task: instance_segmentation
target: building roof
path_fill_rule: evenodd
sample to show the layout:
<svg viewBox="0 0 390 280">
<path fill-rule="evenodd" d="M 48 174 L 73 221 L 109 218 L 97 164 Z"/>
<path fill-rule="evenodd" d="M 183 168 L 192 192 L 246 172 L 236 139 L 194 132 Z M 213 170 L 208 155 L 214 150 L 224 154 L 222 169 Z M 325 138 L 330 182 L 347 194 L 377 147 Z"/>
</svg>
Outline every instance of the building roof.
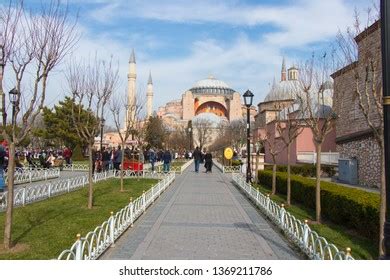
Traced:
<svg viewBox="0 0 390 280">
<path fill-rule="evenodd" d="M 298 80 L 286 80 L 278 83 L 273 83 L 269 92 L 266 97 L 265 96 L 264 102 L 275 101 L 279 101 L 295 99 L 296 95 L 299 90 L 299 84 Z"/>
<path fill-rule="evenodd" d="M 148 84 L 153 84 L 151 73 L 151 70 L 149 73 Z"/>
<path fill-rule="evenodd" d="M 232 88 L 223 81 L 217 79 L 213 76 L 209 76 L 207 79 L 203 79 L 198 81 L 194 84 L 190 90 L 192 92 L 196 94 L 211 94 L 220 95 L 231 94 L 235 92 Z"/>
</svg>

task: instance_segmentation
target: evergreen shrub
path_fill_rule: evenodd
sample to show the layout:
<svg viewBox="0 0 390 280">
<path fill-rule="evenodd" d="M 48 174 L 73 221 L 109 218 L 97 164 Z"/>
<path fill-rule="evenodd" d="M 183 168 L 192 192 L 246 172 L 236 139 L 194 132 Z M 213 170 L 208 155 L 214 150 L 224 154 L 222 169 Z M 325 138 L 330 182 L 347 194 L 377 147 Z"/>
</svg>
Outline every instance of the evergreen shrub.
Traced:
<svg viewBox="0 0 390 280">
<path fill-rule="evenodd" d="M 366 237 L 378 240 L 379 230 L 379 214 L 380 198 L 378 194 L 364 191 L 347 187 L 334 183 L 321 181 L 321 211 L 322 217 L 335 223 L 355 230 L 359 233 Z M 291 197 L 293 201 L 315 210 L 315 194 L 316 180 L 309 178 L 305 178 L 298 175 L 291 175 Z M 287 194 L 287 173 L 277 172 L 276 181 L 276 185 L 277 193 L 282 194 Z M 272 189 L 272 171 L 259 171 L 258 178 L 258 183 L 269 189 Z"/>
</svg>

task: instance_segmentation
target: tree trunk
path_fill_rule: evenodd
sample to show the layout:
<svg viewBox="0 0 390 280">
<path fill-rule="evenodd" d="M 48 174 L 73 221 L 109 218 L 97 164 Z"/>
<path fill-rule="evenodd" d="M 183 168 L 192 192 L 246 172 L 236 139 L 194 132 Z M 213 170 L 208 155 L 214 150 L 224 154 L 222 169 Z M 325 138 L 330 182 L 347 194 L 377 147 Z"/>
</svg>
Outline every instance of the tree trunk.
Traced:
<svg viewBox="0 0 390 280">
<path fill-rule="evenodd" d="M 9 144 L 9 154 L 7 183 L 7 201 L 6 214 L 4 234 L 4 248 L 7 250 L 13 247 L 12 240 L 12 233 L 13 213 L 14 191 L 14 183 L 15 161 L 15 145 L 13 142 Z"/>
<path fill-rule="evenodd" d="M 89 152 L 88 150 L 89 158 L 89 173 L 88 171 L 89 178 L 89 182 L 88 199 L 88 209 L 92 209 L 93 205 L 93 163 L 92 152 L 93 146 L 94 145 L 90 144 L 88 146 Z"/>
<path fill-rule="evenodd" d="M 124 181 L 123 174 L 124 176 L 123 172 L 124 174 L 123 170 L 124 162 L 124 153 L 123 153 L 121 158 L 120 175 L 120 192 L 124 192 Z M 124 148 L 124 144 L 125 144 L 123 140 L 122 144 L 123 150 Z M 120 150 L 121 152 L 123 151 L 121 150 Z"/>
<path fill-rule="evenodd" d="M 290 142 L 287 146 L 287 180 L 287 205 L 289 206 L 291 203 L 291 176 L 290 167 L 291 169 L 290 162 Z"/>
<path fill-rule="evenodd" d="M 386 217 L 386 185 L 385 168 L 384 145 L 384 143 L 380 143 L 383 145 L 380 145 L 381 149 L 380 155 L 381 159 L 381 177 L 380 198 L 380 220 L 379 225 L 380 223 L 379 242 L 379 255 L 382 256 L 384 255 L 384 248 L 383 244 L 384 236 L 384 225 Z"/>
<path fill-rule="evenodd" d="M 277 166 L 274 160 L 273 167 L 272 182 L 272 190 L 271 194 L 274 195 L 276 194 L 276 172 Z"/>
<path fill-rule="evenodd" d="M 317 223 L 321 223 L 321 149 L 322 143 L 315 143 L 316 147 L 316 221 Z"/>
</svg>

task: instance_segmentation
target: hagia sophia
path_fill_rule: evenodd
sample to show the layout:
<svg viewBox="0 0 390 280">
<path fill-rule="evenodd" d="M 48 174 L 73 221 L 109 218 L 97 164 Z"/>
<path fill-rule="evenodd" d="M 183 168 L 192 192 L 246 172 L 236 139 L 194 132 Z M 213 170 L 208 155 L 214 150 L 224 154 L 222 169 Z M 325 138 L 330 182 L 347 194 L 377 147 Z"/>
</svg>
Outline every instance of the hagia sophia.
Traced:
<svg viewBox="0 0 390 280">
<path fill-rule="evenodd" d="M 155 112 L 157 116 L 161 118 L 166 126 L 170 129 L 184 128 L 188 126 L 188 121 L 195 121 L 201 119 L 209 119 L 213 124 L 220 123 L 228 123 L 232 121 L 243 119 L 246 115 L 246 107 L 243 103 L 243 100 L 240 93 L 233 89 L 226 83 L 210 75 L 208 78 L 200 80 L 182 94 L 180 99 L 171 101 L 160 107 Z M 137 75 L 135 54 L 133 49 L 129 61 L 128 86 L 128 101 L 126 118 L 131 117 L 132 112 L 131 108 L 133 108 L 136 102 L 136 81 Z M 151 73 L 149 73 L 146 96 L 146 118 L 153 116 L 153 97 L 154 99 L 153 83 Z M 250 109 L 251 120 L 254 121 L 254 118 L 257 113 L 256 107 L 252 106 Z M 211 135 L 210 145 L 214 137 Z"/>
</svg>

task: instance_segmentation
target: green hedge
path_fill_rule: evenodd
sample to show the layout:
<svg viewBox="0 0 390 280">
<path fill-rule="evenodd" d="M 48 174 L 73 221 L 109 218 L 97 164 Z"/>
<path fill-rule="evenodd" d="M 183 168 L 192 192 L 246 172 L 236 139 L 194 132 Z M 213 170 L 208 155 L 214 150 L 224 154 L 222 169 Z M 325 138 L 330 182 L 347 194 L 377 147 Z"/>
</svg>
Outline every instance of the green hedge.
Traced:
<svg viewBox="0 0 390 280">
<path fill-rule="evenodd" d="M 291 173 L 293 174 L 300 175 L 306 177 L 315 177 L 316 175 L 316 165 L 310 164 L 304 164 L 300 165 L 291 165 Z M 321 170 L 327 174 L 329 175 L 327 176 L 333 177 L 336 173 L 335 167 L 330 165 L 321 165 Z M 280 172 L 287 172 L 287 165 L 277 165 L 277 171 Z M 264 168 L 267 170 L 272 170 L 272 165 L 268 165 Z"/>
<path fill-rule="evenodd" d="M 322 217 L 335 223 L 341 225 L 354 229 L 362 235 L 373 239 L 378 240 L 379 230 L 379 214 L 380 198 L 378 194 L 368 192 L 361 190 L 345 187 L 334 183 L 321 181 L 321 199 Z M 291 175 L 291 194 L 292 200 L 315 210 L 315 192 L 316 180 L 296 175 Z M 287 174 L 283 173 L 277 172 L 276 180 L 277 192 L 283 194 L 287 194 Z M 259 184 L 271 189 L 272 185 L 272 171 L 259 171 Z"/>
</svg>

